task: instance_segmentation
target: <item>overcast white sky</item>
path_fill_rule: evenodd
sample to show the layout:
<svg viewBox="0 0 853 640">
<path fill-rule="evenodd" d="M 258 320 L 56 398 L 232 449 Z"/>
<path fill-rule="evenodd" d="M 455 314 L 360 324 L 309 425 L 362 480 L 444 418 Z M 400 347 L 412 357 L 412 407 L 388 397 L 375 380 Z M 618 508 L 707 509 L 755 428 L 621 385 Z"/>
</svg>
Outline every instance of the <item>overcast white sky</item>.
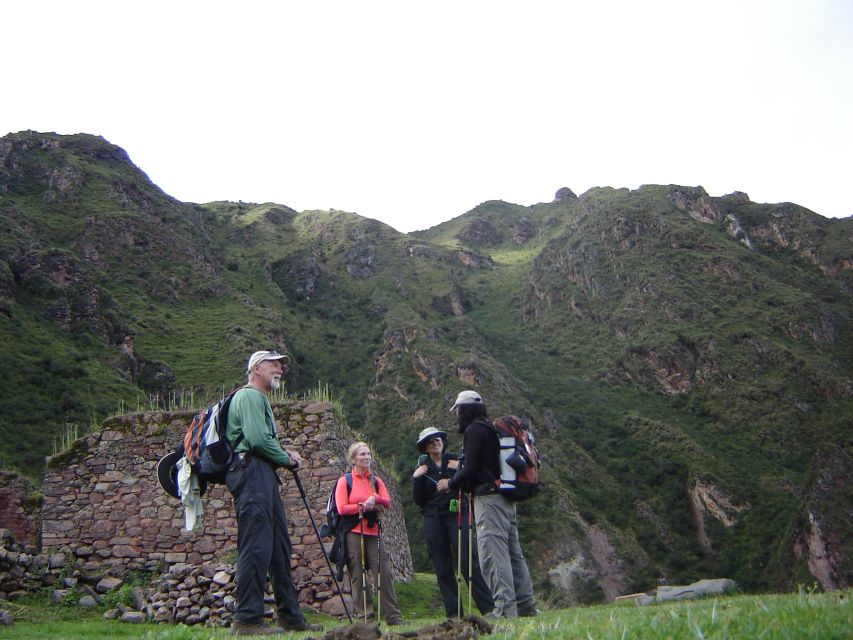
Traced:
<svg viewBox="0 0 853 640">
<path fill-rule="evenodd" d="M 741 189 L 757 202 L 793 201 L 826 216 L 851 216 L 851 153 L 853 149 L 853 0 L 726 0 L 442 1 L 159 1 L 13 0 L 0 3 L 0 57 L 3 61 L 0 134 L 27 130 L 98 134 L 121 147 L 168 194 L 185 201 L 281 202 L 298 210 L 337 208 L 381 220 L 401 231 L 423 229 L 460 215 L 485 200 L 500 199 L 525 205 L 552 200 L 555 190 L 566 185 L 579 194 L 596 185 L 635 188 L 643 184 L 703 185 L 714 196 Z"/>
</svg>

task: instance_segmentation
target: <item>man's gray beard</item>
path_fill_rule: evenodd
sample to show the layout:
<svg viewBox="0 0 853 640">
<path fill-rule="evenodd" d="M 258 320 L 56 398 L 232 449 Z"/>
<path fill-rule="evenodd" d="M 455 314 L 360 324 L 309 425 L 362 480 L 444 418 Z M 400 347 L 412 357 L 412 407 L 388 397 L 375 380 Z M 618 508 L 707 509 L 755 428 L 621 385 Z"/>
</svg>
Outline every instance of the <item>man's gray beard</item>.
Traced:
<svg viewBox="0 0 853 640">
<path fill-rule="evenodd" d="M 273 391 L 277 391 L 280 387 L 280 381 L 277 379 L 273 379 L 270 384 L 270 389 Z"/>
</svg>

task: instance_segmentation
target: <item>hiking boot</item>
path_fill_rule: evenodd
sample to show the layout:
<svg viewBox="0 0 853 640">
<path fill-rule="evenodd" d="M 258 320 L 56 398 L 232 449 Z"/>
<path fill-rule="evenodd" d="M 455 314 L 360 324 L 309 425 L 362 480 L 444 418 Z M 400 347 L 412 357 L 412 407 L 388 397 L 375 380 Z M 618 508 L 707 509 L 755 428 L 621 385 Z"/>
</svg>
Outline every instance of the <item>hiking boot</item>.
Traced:
<svg viewBox="0 0 853 640">
<path fill-rule="evenodd" d="M 245 622 L 234 620 L 231 625 L 231 631 L 233 635 L 278 635 L 284 633 L 284 629 L 280 627 L 268 627 L 262 624 Z"/>
<path fill-rule="evenodd" d="M 287 623 L 280 619 L 278 620 L 278 626 L 287 632 L 296 631 L 323 631 L 323 624 L 313 624 L 306 621 L 308 620 L 302 620 L 301 622 L 294 624 Z"/>
</svg>

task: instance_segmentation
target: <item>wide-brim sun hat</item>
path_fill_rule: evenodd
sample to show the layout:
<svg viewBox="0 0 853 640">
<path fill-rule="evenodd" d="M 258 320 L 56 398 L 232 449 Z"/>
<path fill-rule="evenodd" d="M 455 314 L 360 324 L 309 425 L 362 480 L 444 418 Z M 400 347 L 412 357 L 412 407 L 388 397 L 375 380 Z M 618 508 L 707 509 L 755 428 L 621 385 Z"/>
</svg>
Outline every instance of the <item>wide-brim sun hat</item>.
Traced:
<svg viewBox="0 0 853 640">
<path fill-rule="evenodd" d="M 157 475 L 159 483 L 163 490 L 170 496 L 180 499 L 180 495 L 178 490 L 177 475 L 178 472 L 177 463 L 183 456 L 183 451 L 177 451 L 166 455 L 161 458 L 157 465 Z M 207 486 L 207 481 L 199 481 L 200 496 L 205 494 Z"/>
<path fill-rule="evenodd" d="M 416 445 L 420 450 L 430 441 L 436 438 L 440 438 L 446 441 L 447 437 L 447 433 L 434 427 L 427 427 L 420 432 Z"/>
</svg>

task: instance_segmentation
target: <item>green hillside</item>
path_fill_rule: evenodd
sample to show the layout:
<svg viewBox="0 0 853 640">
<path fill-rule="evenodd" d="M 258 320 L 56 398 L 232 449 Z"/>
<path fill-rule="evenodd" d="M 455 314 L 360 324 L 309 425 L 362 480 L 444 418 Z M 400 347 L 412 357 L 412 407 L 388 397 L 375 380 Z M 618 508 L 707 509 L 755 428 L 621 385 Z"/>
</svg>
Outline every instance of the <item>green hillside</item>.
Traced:
<svg viewBox="0 0 853 640">
<path fill-rule="evenodd" d="M 851 585 L 849 489 L 853 411 L 853 219 L 829 220 L 794 204 L 756 204 L 740 193 L 712 199 L 701 187 L 650 185 L 636 190 L 597 188 L 578 196 L 563 188 L 554 202 L 527 207 L 493 200 L 431 229 L 404 235 L 379 222 L 342 211 L 295 211 L 283 204 L 218 202 L 201 205 L 178 202 L 161 191 L 118 148 L 95 136 L 22 133 L 0 138 L 0 382 L 8 391 L 0 409 L 0 453 L 4 466 L 35 476 L 69 423 L 83 432 L 112 412 L 175 402 L 203 402 L 241 380 L 245 357 L 256 348 L 277 348 L 293 355 L 287 391 L 300 394 L 324 382 L 342 402 L 349 424 L 369 438 L 405 487 L 416 460 L 415 434 L 429 424 L 450 430 L 452 448 L 460 445 L 448 408 L 459 389 L 477 387 L 493 415 L 515 412 L 529 418 L 546 459 L 544 495 L 522 505 L 522 536 L 540 587 L 567 601 L 592 601 L 669 582 L 726 575 L 750 591 L 775 590 L 817 581 L 826 588 Z M 416 566 L 428 568 L 416 508 L 406 508 Z"/>
</svg>

